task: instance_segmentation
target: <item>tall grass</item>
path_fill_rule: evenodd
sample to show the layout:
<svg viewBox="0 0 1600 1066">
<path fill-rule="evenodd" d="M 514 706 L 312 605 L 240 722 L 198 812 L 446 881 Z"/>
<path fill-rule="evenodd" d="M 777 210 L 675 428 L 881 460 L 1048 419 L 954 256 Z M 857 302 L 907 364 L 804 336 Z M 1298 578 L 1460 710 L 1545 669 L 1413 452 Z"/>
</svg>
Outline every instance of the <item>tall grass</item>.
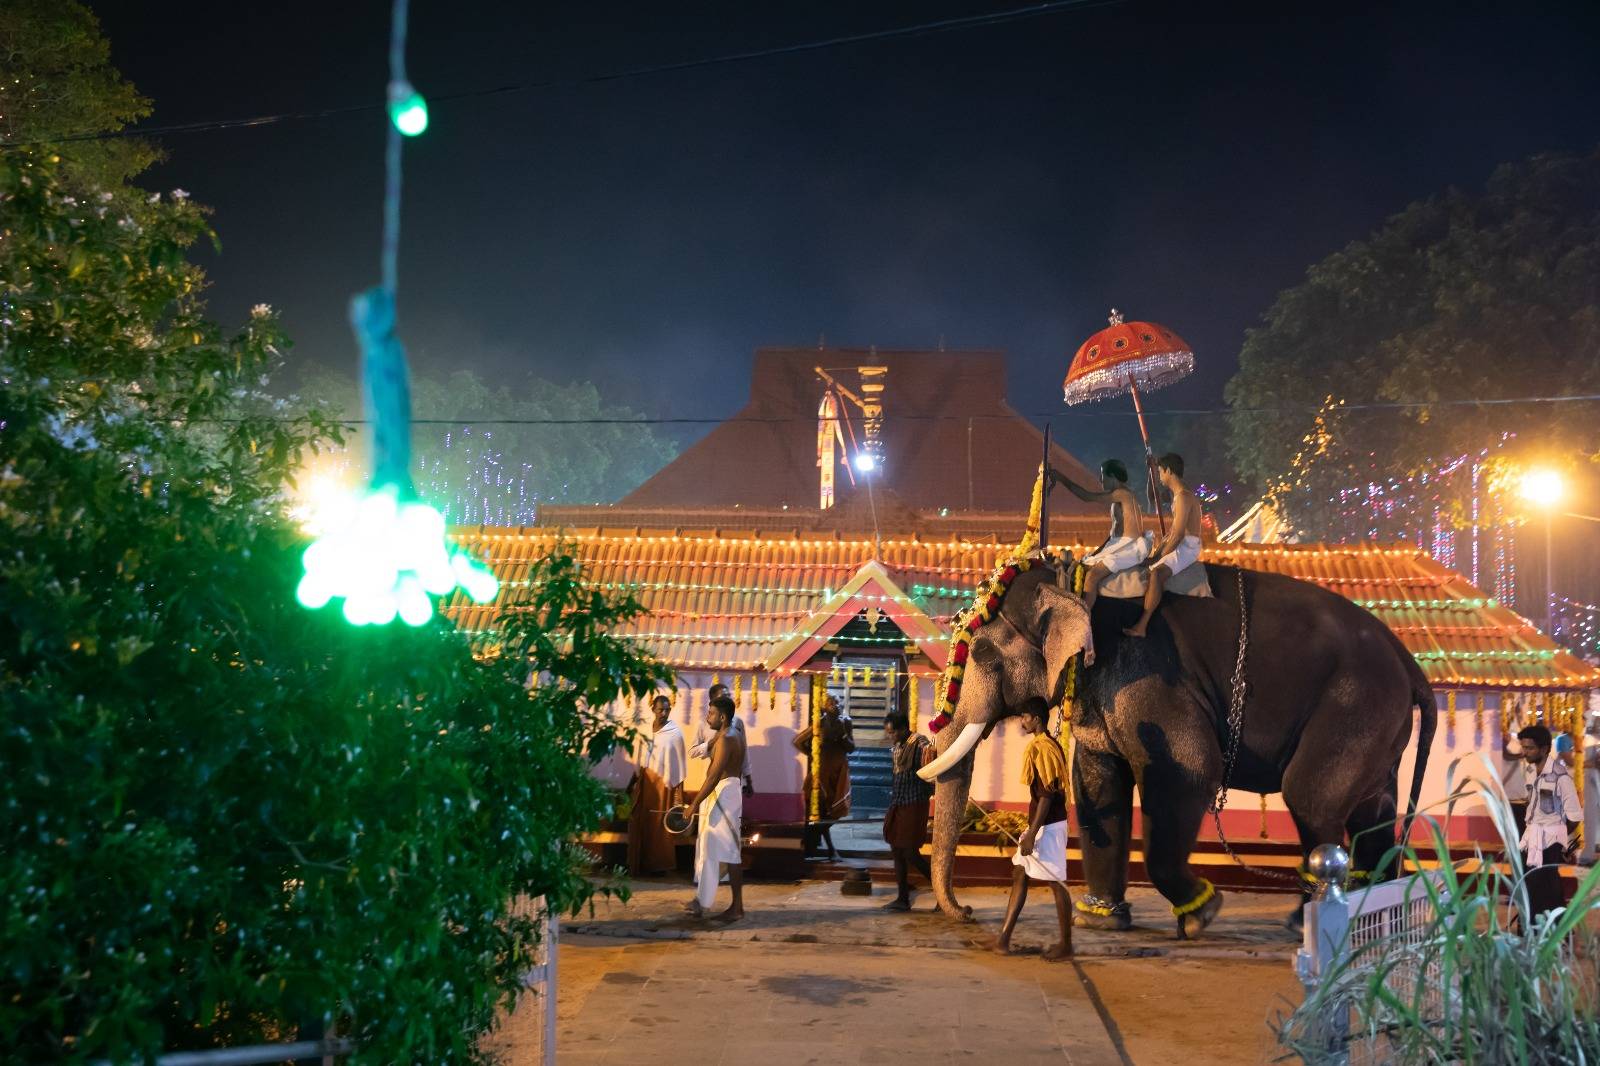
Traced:
<svg viewBox="0 0 1600 1066">
<path fill-rule="evenodd" d="M 1505 859 L 1478 851 L 1474 859 L 1452 864 L 1444 828 L 1436 817 L 1423 815 L 1439 866 L 1438 875 L 1414 879 L 1415 899 L 1427 898 L 1426 920 L 1337 955 L 1313 994 L 1275 1026 L 1284 1058 L 1298 1057 L 1312 1066 L 1345 1062 L 1507 1064 L 1530 1066 L 1600 1063 L 1600 979 L 1596 932 L 1600 922 L 1600 867 L 1589 870 L 1566 908 L 1532 919 L 1513 815 L 1492 770 L 1487 779 L 1472 777 L 1456 786 L 1460 758 L 1449 768 L 1445 820 L 1470 800 L 1486 805 L 1507 854 Z M 1390 852 L 1410 869 L 1420 869 L 1420 855 L 1409 843 Z"/>
</svg>

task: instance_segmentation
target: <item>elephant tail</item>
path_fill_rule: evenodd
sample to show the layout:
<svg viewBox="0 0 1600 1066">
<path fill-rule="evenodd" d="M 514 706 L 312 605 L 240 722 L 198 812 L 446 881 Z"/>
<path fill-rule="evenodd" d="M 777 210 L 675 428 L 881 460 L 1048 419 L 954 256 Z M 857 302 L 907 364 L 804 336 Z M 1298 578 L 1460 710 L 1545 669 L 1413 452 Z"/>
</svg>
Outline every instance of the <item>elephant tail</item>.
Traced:
<svg viewBox="0 0 1600 1066">
<path fill-rule="evenodd" d="M 1409 841 L 1411 828 L 1420 798 L 1427 761 L 1437 727 L 1438 712 L 1431 684 L 1417 661 L 1394 634 L 1386 629 L 1407 673 L 1411 688 L 1411 700 L 1419 712 L 1415 765 L 1400 842 L 1404 844 Z"/>
</svg>

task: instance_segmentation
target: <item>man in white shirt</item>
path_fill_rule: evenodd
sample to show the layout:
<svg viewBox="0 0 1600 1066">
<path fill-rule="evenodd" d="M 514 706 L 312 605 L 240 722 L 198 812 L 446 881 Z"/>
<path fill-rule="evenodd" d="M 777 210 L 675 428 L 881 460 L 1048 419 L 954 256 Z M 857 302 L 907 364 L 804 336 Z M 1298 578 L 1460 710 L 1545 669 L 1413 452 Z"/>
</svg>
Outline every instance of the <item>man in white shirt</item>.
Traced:
<svg viewBox="0 0 1600 1066">
<path fill-rule="evenodd" d="M 1538 770 L 1529 799 L 1526 828 L 1521 839 L 1527 871 L 1525 879 L 1531 918 L 1565 905 L 1559 869 L 1564 859 L 1569 836 L 1582 818 L 1582 810 L 1570 770 L 1554 751 L 1551 732 L 1543 725 L 1531 725 L 1517 733 L 1524 759 Z"/>
<path fill-rule="evenodd" d="M 641 738 L 638 767 L 631 788 L 633 803 L 628 829 L 628 870 L 635 876 L 665 872 L 675 868 L 677 839 L 664 826 L 664 812 L 681 801 L 686 765 L 685 743 L 681 728 L 670 719 L 671 700 L 666 694 L 658 694 L 652 699 L 653 733 L 649 738 Z"/>
<path fill-rule="evenodd" d="M 729 688 L 719 683 L 712 686 L 708 692 L 708 713 L 696 726 L 695 742 L 689 750 L 690 757 L 704 759 L 709 757 L 710 745 L 717 731 L 709 725 L 710 712 L 709 705 L 712 700 L 729 696 Z M 753 780 L 744 725 L 735 711 L 727 715 L 729 733 L 738 734 L 743 752 L 740 776 L 742 780 L 742 794 L 747 797 L 753 793 Z"/>
</svg>

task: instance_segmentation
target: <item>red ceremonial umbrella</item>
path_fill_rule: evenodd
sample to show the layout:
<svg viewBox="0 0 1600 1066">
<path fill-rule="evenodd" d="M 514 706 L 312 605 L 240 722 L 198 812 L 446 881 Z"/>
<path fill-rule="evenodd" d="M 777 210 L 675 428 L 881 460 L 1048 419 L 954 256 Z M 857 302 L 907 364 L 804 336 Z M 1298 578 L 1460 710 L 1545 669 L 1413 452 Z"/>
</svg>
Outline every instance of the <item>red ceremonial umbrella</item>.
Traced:
<svg viewBox="0 0 1600 1066">
<path fill-rule="evenodd" d="M 1164 534 L 1165 528 L 1159 498 L 1155 463 L 1142 410 L 1140 390 L 1152 390 L 1180 380 L 1194 370 L 1194 354 L 1185 341 L 1166 327 L 1151 322 L 1125 322 L 1122 314 L 1113 308 L 1108 327 L 1093 335 L 1077 350 L 1064 382 L 1064 398 L 1068 406 L 1128 393 L 1132 397 L 1145 450 L 1150 495 Z"/>
</svg>

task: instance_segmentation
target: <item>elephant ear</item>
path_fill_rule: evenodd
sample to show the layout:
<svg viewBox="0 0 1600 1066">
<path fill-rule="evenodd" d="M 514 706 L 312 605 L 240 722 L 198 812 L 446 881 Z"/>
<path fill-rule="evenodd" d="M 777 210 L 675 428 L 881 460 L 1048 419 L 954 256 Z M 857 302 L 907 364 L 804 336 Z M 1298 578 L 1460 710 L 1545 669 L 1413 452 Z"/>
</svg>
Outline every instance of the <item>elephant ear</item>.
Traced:
<svg viewBox="0 0 1600 1066">
<path fill-rule="evenodd" d="M 1044 660 L 1046 682 L 1052 707 L 1058 704 L 1064 693 L 1066 667 L 1073 656 L 1088 646 L 1092 638 L 1089 612 L 1080 598 L 1048 582 L 1041 582 L 1037 587 L 1034 622 Z"/>
</svg>

